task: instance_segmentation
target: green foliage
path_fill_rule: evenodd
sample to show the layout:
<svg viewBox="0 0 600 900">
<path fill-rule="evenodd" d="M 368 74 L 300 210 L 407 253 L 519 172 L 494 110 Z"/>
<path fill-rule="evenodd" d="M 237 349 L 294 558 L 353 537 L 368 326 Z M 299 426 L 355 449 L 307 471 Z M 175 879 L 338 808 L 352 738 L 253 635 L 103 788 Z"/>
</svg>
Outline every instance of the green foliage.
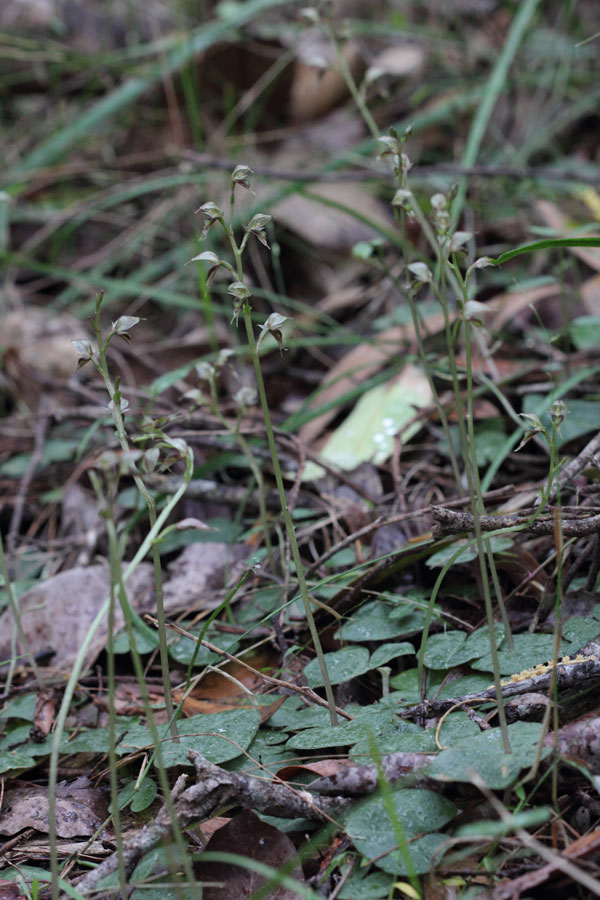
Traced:
<svg viewBox="0 0 600 900">
<path fill-rule="evenodd" d="M 429 790 L 416 790 L 406 789 L 392 792 L 393 809 L 402 823 L 412 870 L 417 874 L 426 873 L 429 869 L 432 853 L 446 837 L 435 832 L 452 820 L 457 813 L 456 807 L 444 797 Z M 356 806 L 346 817 L 345 827 L 357 850 L 368 859 L 376 858 L 376 865 L 385 871 L 397 874 L 411 874 L 402 852 L 395 849 L 398 844 L 398 836 L 383 799 L 379 797 L 372 797 Z"/>
<path fill-rule="evenodd" d="M 162 747 L 163 761 L 166 768 L 182 765 L 191 766 L 186 753 L 193 749 L 214 763 L 222 763 L 236 758 L 248 748 L 257 732 L 260 724 L 260 715 L 254 709 L 243 709 L 217 713 L 209 713 L 193 716 L 185 719 L 180 728 L 178 742 L 168 741 Z M 117 752 L 121 755 L 153 747 L 153 737 L 151 731 L 144 725 L 132 725 L 117 748 Z"/>
<path fill-rule="evenodd" d="M 438 780 L 447 782 L 458 781 L 472 783 L 474 775 L 478 776 L 489 789 L 500 790 L 512 785 L 522 769 L 533 764 L 538 743 L 543 732 L 541 723 L 517 722 L 508 727 L 511 750 L 510 754 L 505 752 L 500 730 L 494 728 L 466 738 L 454 741 L 450 748 L 442 751 L 428 768 L 428 775 Z M 544 747 L 541 756 L 547 756 L 550 752 L 550 747 Z"/>
</svg>

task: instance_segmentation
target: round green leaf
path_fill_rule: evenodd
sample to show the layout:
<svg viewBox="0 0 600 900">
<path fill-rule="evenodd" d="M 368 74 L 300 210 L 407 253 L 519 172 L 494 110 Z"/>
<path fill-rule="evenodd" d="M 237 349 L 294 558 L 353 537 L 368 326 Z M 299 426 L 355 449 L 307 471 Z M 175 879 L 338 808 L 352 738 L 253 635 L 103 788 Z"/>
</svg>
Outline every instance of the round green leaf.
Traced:
<svg viewBox="0 0 600 900">
<path fill-rule="evenodd" d="M 346 721 L 335 728 L 330 725 L 311 728 L 306 729 L 300 733 L 291 737 L 285 746 L 300 750 L 312 750 L 329 748 L 335 746 L 345 746 L 354 744 L 366 735 L 364 724 L 359 721 Z"/>
<path fill-rule="evenodd" d="M 407 623 L 401 619 L 392 618 L 392 612 L 399 609 L 384 602 L 375 601 L 362 606 L 336 633 L 336 637 L 349 641 L 375 641 L 386 640 L 407 633 Z M 413 612 L 413 607 L 406 606 L 407 616 Z M 422 616 L 419 620 L 419 628 L 422 623 Z"/>
<path fill-rule="evenodd" d="M 353 746 L 349 754 L 352 759 L 358 762 L 365 763 L 374 762 L 372 748 L 375 743 L 378 758 L 388 754 L 401 751 L 426 752 L 436 751 L 435 743 L 433 739 L 433 732 L 427 732 L 412 723 L 401 720 L 388 726 L 382 734 L 364 736 Z"/>
<path fill-rule="evenodd" d="M 373 669 L 384 665 L 388 662 L 401 656 L 414 654 L 415 652 L 413 645 L 407 642 L 390 643 L 379 646 L 371 655 L 369 662 L 369 668 Z"/>
<path fill-rule="evenodd" d="M 432 555 L 428 558 L 426 563 L 428 567 L 442 567 L 447 563 L 462 546 L 465 548 L 452 565 L 463 564 L 477 558 L 477 548 L 474 541 L 471 539 L 462 538 L 455 541 Z M 510 549 L 514 543 L 512 538 L 500 536 L 488 539 L 494 554 Z"/>
<path fill-rule="evenodd" d="M 327 670 L 331 684 L 337 684 L 345 682 L 369 670 L 369 652 L 366 648 L 357 646 L 343 648 L 324 655 Z M 323 686 L 323 681 L 318 659 L 314 658 L 304 667 L 304 673 L 309 685 L 312 687 Z"/>
<path fill-rule="evenodd" d="M 466 636 L 464 632 L 458 631 L 447 631 L 441 633 L 428 636 L 424 658 L 424 663 L 428 668 L 437 669 L 444 669 L 461 664 L 477 656 L 477 652 L 470 654 L 466 646 Z"/>
<path fill-rule="evenodd" d="M 138 790 L 134 793 L 130 808 L 134 812 L 141 812 L 148 808 L 153 802 L 157 793 L 157 785 L 151 778 L 145 777 Z"/>
<path fill-rule="evenodd" d="M 30 754 L 23 750 L 16 749 L 14 750 L 8 750 L 0 751 L 0 774 L 15 770 L 28 769 L 35 765 L 36 761 Z"/>
<path fill-rule="evenodd" d="M 447 835 L 435 832 L 426 834 L 410 843 L 409 848 L 412 873 L 419 875 L 427 874 L 430 870 L 432 856 L 439 846 L 447 840 Z M 410 875 L 411 872 L 406 864 L 405 857 L 397 849 L 374 863 L 381 869 L 386 872 L 398 875 Z M 436 858 L 440 860 L 443 855 L 440 851 Z"/>
<path fill-rule="evenodd" d="M 460 698 L 472 693 L 477 693 L 486 690 L 489 686 L 491 677 L 487 674 L 472 674 L 450 681 L 443 686 L 437 695 L 437 699 L 442 700 L 453 698 Z"/>
<path fill-rule="evenodd" d="M 506 754 L 504 750 L 500 728 L 491 729 L 480 734 L 459 740 L 449 749 L 445 750 L 432 762 L 427 771 L 428 775 L 442 781 L 472 782 L 474 772 L 478 775 L 490 789 L 502 789 L 512 784 L 522 769 L 532 764 L 535 758 L 536 748 L 541 732 L 541 723 L 518 722 L 508 727 L 512 753 Z M 550 748 L 545 748 L 544 755 L 550 752 Z"/>
<path fill-rule="evenodd" d="M 391 799 L 395 813 L 395 817 L 401 824 L 402 833 L 399 832 L 390 818 L 383 797 L 373 796 L 350 810 L 346 820 L 346 830 L 356 849 L 367 858 L 381 857 L 376 863 L 379 868 L 399 874 L 408 874 L 409 867 L 418 874 L 428 872 L 431 857 L 432 843 L 436 845 L 444 838 L 440 834 L 437 840 L 427 842 L 428 854 L 419 845 L 422 838 L 412 841 L 419 835 L 426 835 L 442 827 L 457 814 L 456 807 L 449 800 L 430 790 L 405 789 L 392 792 Z M 395 849 L 403 840 L 407 842 L 404 853 Z M 407 853 L 411 864 L 407 865 Z"/>
<path fill-rule="evenodd" d="M 553 656 L 554 638 L 552 634 L 526 634 L 513 635 L 514 650 L 510 650 L 505 643 L 498 653 L 498 657 L 501 674 L 505 675 L 516 674 L 539 663 L 545 662 Z M 489 650 L 471 664 L 475 670 L 493 671 L 491 655 Z"/>
<path fill-rule="evenodd" d="M 259 713 L 252 709 L 241 709 L 212 714 L 204 714 L 193 716 L 178 723 L 179 735 L 179 742 L 163 741 L 161 745 L 161 753 L 166 768 L 178 765 L 190 765 L 187 755 L 188 750 L 193 749 L 214 763 L 218 764 L 235 758 L 248 748 L 261 723 Z M 153 742 L 149 729 L 141 725 L 133 725 L 116 749 L 117 754 L 125 754 L 151 746 Z"/>
<path fill-rule="evenodd" d="M 363 870 L 359 866 L 355 866 L 338 896 L 339 900 L 355 900 L 359 897 L 363 900 L 386 900 L 391 895 L 394 879 L 389 874 L 382 871 L 375 871 L 365 876 Z"/>
<path fill-rule="evenodd" d="M 36 702 L 36 694 L 32 692 L 6 702 L 0 712 L 0 719 L 20 719 L 32 722 L 34 717 Z"/>
<path fill-rule="evenodd" d="M 418 676 L 418 668 L 412 668 L 398 674 L 390 679 L 390 685 L 394 690 L 394 702 L 401 704 L 412 704 L 420 702 L 421 698 L 421 693 Z M 427 689 L 426 696 L 429 698 L 435 696 L 437 690 L 446 676 L 446 672 L 441 670 L 431 670 L 426 672 L 427 680 Z"/>
</svg>

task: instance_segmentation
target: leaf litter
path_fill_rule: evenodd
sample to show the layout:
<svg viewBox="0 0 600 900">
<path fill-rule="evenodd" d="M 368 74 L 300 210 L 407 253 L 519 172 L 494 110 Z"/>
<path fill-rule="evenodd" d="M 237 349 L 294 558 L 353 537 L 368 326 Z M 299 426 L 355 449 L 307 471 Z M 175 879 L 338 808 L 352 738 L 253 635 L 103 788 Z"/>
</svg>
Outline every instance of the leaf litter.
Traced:
<svg viewBox="0 0 600 900">
<path fill-rule="evenodd" d="M 445 11 L 435 22 L 374 16 L 359 39 L 347 42 L 327 18 L 313 22 L 321 42 L 300 48 L 303 25 L 276 2 L 253 0 L 243 11 L 223 6 L 180 53 L 170 11 L 160 4 L 160 39 L 132 12 L 127 38 L 110 16 L 106 28 L 92 36 L 105 68 L 101 85 L 71 53 L 90 53 L 89 19 L 47 42 L 47 19 L 26 23 L 32 43 L 19 44 L 27 65 L 10 73 L 2 65 L 13 144 L 6 148 L 10 230 L 2 226 L 2 252 L 11 268 L 3 311 L 1 472 L 10 534 L 0 622 L 0 766 L 6 786 L 0 811 L 5 860 L 42 885 L 61 877 L 85 894 L 104 876 L 115 879 L 115 854 L 84 875 L 85 846 L 66 839 L 93 840 L 94 863 L 106 855 L 95 835 L 115 839 L 115 806 L 126 816 L 121 850 L 132 885 L 156 874 L 179 878 L 187 838 L 199 821 L 216 830 L 184 877 L 226 883 L 226 890 L 246 896 L 426 897 L 431 889 L 469 898 L 482 890 L 499 899 L 547 889 L 595 891 L 594 870 L 585 868 L 598 846 L 596 459 L 584 442 L 599 429 L 595 419 L 597 250 L 581 244 L 559 249 L 551 239 L 596 233 L 594 194 L 573 184 L 578 170 L 561 182 L 534 153 L 539 138 L 516 113 L 511 124 L 503 91 L 492 113 L 484 157 L 495 160 L 494 134 L 510 134 L 519 152 L 522 176 L 508 186 L 499 166 L 472 175 L 461 248 L 482 258 L 548 238 L 527 261 L 479 272 L 462 318 L 459 301 L 445 314 L 420 280 L 413 322 L 399 314 L 417 289 L 408 279 L 437 268 L 409 190 L 395 209 L 405 220 L 410 266 L 402 264 L 389 173 L 374 159 L 359 113 L 362 97 L 376 112 L 382 131 L 402 118 L 414 131 L 398 158 L 416 198 L 442 230 L 443 204 L 428 199 L 451 190 L 447 136 L 471 127 L 472 96 L 457 72 L 481 82 L 478 66 L 517 52 L 518 36 L 531 72 L 540 71 L 540 132 L 564 169 L 574 145 L 582 178 L 592 162 L 586 118 L 550 116 L 537 25 L 517 30 L 536 4 L 524 3 L 521 18 L 489 5 L 485 16 L 454 3 L 455 26 L 449 29 Z M 232 318 L 224 271 L 218 263 L 211 295 L 205 288 L 193 209 L 211 198 L 226 206 L 230 187 L 220 170 L 254 163 L 262 174 L 253 221 L 262 214 L 259 244 L 248 243 L 248 272 L 259 323 L 292 320 L 280 350 L 260 346 L 288 503 L 310 578 L 310 596 L 341 723 L 334 728 L 322 694 L 325 680 L 299 598 L 298 568 L 280 526 L 262 420 L 241 389 L 254 383 L 246 358 L 225 324 Z M 470 391 L 476 464 L 486 489 L 512 492 L 513 513 L 483 491 L 486 514 L 514 515 L 507 533 L 485 538 L 486 569 L 471 531 L 431 538 L 430 503 L 469 511 L 467 477 L 455 479 L 452 452 L 465 467 L 459 429 L 470 424 L 448 390 L 457 366 L 459 394 Z M 149 535 L 148 521 L 136 487 L 144 472 L 159 514 L 182 487 L 191 461 L 196 489 L 180 496 L 153 559 L 165 575 L 158 618 L 153 565 L 141 562 L 123 586 L 106 561 L 120 541 L 121 560 L 127 566 Z M 75 374 L 70 339 L 89 340 L 90 296 L 101 282 L 106 292 L 102 320 L 136 324 L 106 347 L 113 380 L 110 399 L 89 365 Z M 584 10 L 561 45 L 559 27 L 546 9 L 544 25 L 561 53 L 587 35 L 591 24 Z M 484 580 L 497 580 L 505 610 L 494 608 L 494 647 L 483 607 Z M 573 464 L 557 499 L 546 481 L 555 449 Z M 541 415 L 537 440 L 513 452 L 520 414 Z M 468 326 L 480 331 L 467 357 L 462 343 L 444 346 L 449 331 Z M 568 62 L 591 96 L 588 46 Z M 177 822 L 184 844 L 166 856 L 158 846 Z M 72 91 L 59 95 L 63 67 L 82 65 Z M 126 416 L 127 450 L 115 441 L 115 410 Z M 525 87 L 515 82 L 514 110 L 530 109 Z M 210 361 L 213 384 L 198 383 L 196 362 Z M 89 631 L 105 603 L 117 608 L 111 627 L 107 619 Z M 360 464 L 376 471 L 378 490 L 365 489 Z M 567 416 L 556 426 L 552 402 L 565 397 Z M 205 162 L 200 170 L 189 145 L 203 145 Z M 358 90 L 353 95 L 341 73 L 346 62 Z M 233 359 L 217 362 L 217 347 L 229 344 Z M 163 646 L 153 623 L 169 618 Z M 47 116 L 48 96 L 61 111 L 54 122 Z M 223 114 L 223 86 L 237 99 Z M 468 865 L 455 842 L 470 840 Z M 40 406 L 45 428 L 36 428 L 32 414 Z M 583 612 L 568 597 L 589 596 Z M 189 530 L 193 522 L 208 523 L 207 534 Z M 324 73 L 313 48 L 326 48 Z M 252 45 L 232 38 L 242 27 Z"/>
</svg>

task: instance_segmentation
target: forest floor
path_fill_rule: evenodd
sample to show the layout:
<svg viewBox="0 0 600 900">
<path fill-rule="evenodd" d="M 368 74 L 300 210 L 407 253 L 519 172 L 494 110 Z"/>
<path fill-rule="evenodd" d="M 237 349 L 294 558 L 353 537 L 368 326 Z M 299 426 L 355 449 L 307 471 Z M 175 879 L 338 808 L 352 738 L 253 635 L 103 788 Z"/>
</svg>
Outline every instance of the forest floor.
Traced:
<svg viewBox="0 0 600 900">
<path fill-rule="evenodd" d="M 32 1 L 0 9 L 1 190 L 0 195 L 0 844 L 0 897 L 256 898 L 564 900 L 600 896 L 600 489 L 600 257 L 598 4 L 504 0 L 358 4 L 345 0 L 308 9 L 278 0 L 196 5 L 75 0 Z"/>
</svg>

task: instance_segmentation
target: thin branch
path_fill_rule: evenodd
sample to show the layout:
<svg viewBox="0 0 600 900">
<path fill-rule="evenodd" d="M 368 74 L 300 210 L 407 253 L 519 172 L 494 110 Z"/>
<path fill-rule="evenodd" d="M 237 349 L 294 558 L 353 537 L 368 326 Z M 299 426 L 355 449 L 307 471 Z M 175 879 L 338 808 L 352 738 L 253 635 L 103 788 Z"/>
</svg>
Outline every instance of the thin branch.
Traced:
<svg viewBox="0 0 600 900">
<path fill-rule="evenodd" d="M 187 775 L 181 775 L 170 794 L 178 826 L 182 831 L 195 823 L 211 818 L 221 806 L 241 806 L 248 809 L 255 809 L 266 814 L 286 818 L 308 818 L 322 823 L 337 818 L 347 807 L 350 801 L 340 798 L 314 797 L 306 791 L 297 791 L 288 784 L 272 782 L 250 775 L 226 771 L 210 762 L 191 749 L 187 756 L 196 769 L 196 782 L 187 787 Z M 153 820 L 123 844 L 123 862 L 127 871 L 131 872 L 138 860 L 169 837 L 174 827 L 166 804 Z M 77 884 L 78 893 L 85 894 L 91 892 L 103 878 L 117 870 L 119 855 L 115 852 L 87 875 Z"/>
<path fill-rule="evenodd" d="M 516 515 L 508 515 L 502 516 L 486 515 L 479 518 L 482 531 L 489 532 L 499 529 L 516 528 L 538 535 L 550 535 L 554 533 L 554 522 L 553 517 L 543 516 L 532 521 L 530 516 Z M 433 537 L 437 539 L 466 532 L 472 531 L 474 527 L 472 514 L 458 512 L 438 506 L 431 506 L 431 513 L 434 520 L 432 531 Z M 561 518 L 561 529 L 564 536 L 571 537 L 580 537 L 600 532 L 600 515 L 574 519 Z"/>
<path fill-rule="evenodd" d="M 488 178 L 505 177 L 518 179 L 529 178 L 557 181 L 575 181 L 593 184 L 598 184 L 599 172 L 584 172 L 540 166 L 518 167 L 507 165 L 476 165 L 465 167 L 458 164 L 450 164 L 415 165 L 410 172 L 411 179 L 422 177 L 427 178 L 439 175 L 467 176 Z M 253 165 L 253 170 L 256 175 L 276 180 L 306 183 L 317 182 L 360 182 L 391 177 L 388 170 L 368 168 L 339 171 L 280 170 L 265 166 Z M 201 166 L 230 172 L 236 165 L 237 161 L 191 150 L 183 150 L 181 156 Z"/>
</svg>

